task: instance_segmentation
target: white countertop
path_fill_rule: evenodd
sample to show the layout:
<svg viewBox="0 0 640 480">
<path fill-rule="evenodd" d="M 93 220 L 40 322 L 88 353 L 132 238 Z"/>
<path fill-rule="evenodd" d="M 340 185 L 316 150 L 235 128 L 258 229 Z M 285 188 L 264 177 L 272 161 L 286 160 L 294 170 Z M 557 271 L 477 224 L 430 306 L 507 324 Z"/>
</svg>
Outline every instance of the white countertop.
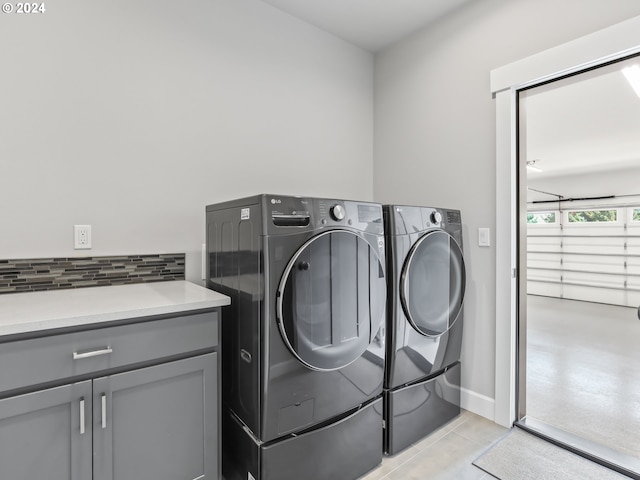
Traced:
<svg viewBox="0 0 640 480">
<path fill-rule="evenodd" d="M 125 285 L 4 294 L 0 296 L 0 336 L 77 326 L 157 315 L 192 311 L 229 305 L 231 301 L 229 297 L 187 281 L 168 281 Z"/>
</svg>

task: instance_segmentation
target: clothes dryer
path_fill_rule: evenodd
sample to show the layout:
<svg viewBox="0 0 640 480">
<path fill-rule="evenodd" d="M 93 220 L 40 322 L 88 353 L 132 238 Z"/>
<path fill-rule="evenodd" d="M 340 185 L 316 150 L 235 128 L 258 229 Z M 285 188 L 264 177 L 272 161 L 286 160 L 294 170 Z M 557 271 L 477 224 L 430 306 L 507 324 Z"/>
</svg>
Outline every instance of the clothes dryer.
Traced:
<svg viewBox="0 0 640 480">
<path fill-rule="evenodd" d="M 380 463 L 382 456 L 382 389 L 384 373 L 384 339 L 386 290 L 385 267 L 385 246 L 381 205 L 375 203 L 272 195 L 260 195 L 207 207 L 208 286 L 231 297 L 231 305 L 222 310 L 223 473 L 226 480 L 324 480 L 328 478 L 355 479 Z"/>
<path fill-rule="evenodd" d="M 384 205 L 384 214 L 387 248 L 388 303 L 386 360 L 384 394 L 384 448 L 386 453 L 395 454 L 437 429 L 460 413 L 460 358 L 463 323 L 463 306 L 466 277 L 462 246 L 461 213 L 457 210 L 399 205 Z"/>
</svg>

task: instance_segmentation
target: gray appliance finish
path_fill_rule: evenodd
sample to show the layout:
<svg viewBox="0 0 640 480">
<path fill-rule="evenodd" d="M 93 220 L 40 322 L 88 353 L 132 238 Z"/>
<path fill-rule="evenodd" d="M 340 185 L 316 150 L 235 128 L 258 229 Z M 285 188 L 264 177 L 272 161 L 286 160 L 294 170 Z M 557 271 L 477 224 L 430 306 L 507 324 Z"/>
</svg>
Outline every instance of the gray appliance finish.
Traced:
<svg viewBox="0 0 640 480">
<path fill-rule="evenodd" d="M 458 210 L 400 205 L 384 205 L 384 215 L 387 249 L 388 302 L 384 395 L 384 452 L 390 454 L 395 454 L 424 437 L 460 414 L 460 358 L 463 324 L 463 305 L 466 277 L 462 246 L 461 214 Z"/>
<path fill-rule="evenodd" d="M 382 458 L 382 392 L 384 372 L 384 338 L 386 294 L 384 230 L 381 205 L 375 203 L 272 195 L 267 194 L 207 206 L 208 287 L 232 297 L 231 305 L 223 310 L 222 335 L 223 369 L 223 474 L 226 480 L 355 479 L 379 464 Z"/>
</svg>

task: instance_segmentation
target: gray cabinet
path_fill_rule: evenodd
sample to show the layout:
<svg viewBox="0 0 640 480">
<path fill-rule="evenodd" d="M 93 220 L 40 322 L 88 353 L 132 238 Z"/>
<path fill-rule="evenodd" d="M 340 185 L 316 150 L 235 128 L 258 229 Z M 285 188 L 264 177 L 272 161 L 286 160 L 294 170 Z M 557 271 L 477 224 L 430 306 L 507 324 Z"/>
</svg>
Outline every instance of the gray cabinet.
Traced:
<svg viewBox="0 0 640 480">
<path fill-rule="evenodd" d="M 217 447 L 217 418 L 216 377 L 217 361 L 216 354 L 207 355 L 96 379 L 93 385 L 93 412 L 94 480 L 134 479 L 139 480 L 183 480 L 203 479 L 212 480 L 217 478 L 217 461 L 214 453 Z"/>
<path fill-rule="evenodd" d="M 0 478 L 15 480 L 40 479 L 63 480 L 80 480 L 91 479 L 92 459 L 92 440 L 90 428 L 81 430 L 81 420 L 88 420 L 87 415 L 91 415 L 90 409 L 92 393 L 91 380 L 8 398 L 0 400 Z"/>
<path fill-rule="evenodd" d="M 163 319 L 88 331 L 0 343 L 0 361 L 0 371 L 0 479 L 23 480 L 42 478 L 53 480 L 215 480 L 219 478 L 218 339 L 218 311 L 208 313 Z M 41 362 L 40 368 L 34 367 L 34 357 Z"/>
</svg>

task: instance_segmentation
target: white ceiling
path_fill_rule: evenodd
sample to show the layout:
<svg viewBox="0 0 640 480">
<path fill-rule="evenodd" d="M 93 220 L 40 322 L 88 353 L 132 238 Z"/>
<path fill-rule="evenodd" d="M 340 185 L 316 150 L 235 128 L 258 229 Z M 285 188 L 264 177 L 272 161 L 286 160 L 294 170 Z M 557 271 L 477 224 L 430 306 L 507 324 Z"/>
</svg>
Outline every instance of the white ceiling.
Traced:
<svg viewBox="0 0 640 480">
<path fill-rule="evenodd" d="M 640 167 L 640 99 L 622 74 L 622 68 L 640 62 L 637 58 L 598 69 L 591 72 L 536 88 L 523 94 L 521 104 L 524 114 L 521 118 L 520 131 L 525 153 L 525 160 L 535 160 L 542 172 L 527 171 L 530 179 L 598 172 Z"/>
<path fill-rule="evenodd" d="M 317 27 L 371 52 L 375 52 L 398 41 L 423 27 L 427 24 L 474 0 L 261 0 L 271 5 Z"/>
</svg>

